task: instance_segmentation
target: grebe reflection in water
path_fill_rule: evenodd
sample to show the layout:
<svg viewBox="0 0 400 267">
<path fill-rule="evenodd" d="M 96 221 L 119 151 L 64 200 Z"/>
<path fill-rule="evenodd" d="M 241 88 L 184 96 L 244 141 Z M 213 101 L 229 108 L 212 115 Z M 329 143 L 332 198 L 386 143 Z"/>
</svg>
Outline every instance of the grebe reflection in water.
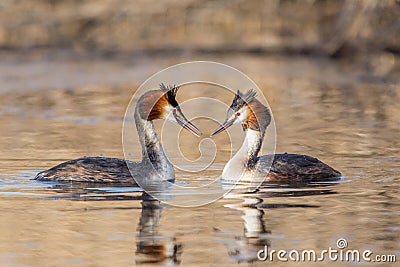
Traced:
<svg viewBox="0 0 400 267">
<path fill-rule="evenodd" d="M 118 183 L 136 183 L 132 177 L 145 181 L 173 181 L 175 177 L 173 166 L 166 155 L 153 124 L 153 120 L 164 119 L 168 119 L 178 124 L 196 136 L 202 135 L 197 127 L 187 120 L 182 112 L 176 99 L 176 95 L 179 87 L 173 86 L 166 86 L 161 84 L 159 90 L 148 91 L 141 96 L 137 102 L 134 114 L 134 118 L 142 149 L 142 160 L 139 162 L 126 161 L 122 159 L 101 157 L 87 157 L 71 160 L 60 164 L 48 170 L 38 173 L 35 179 L 42 181 L 73 182 Z M 169 116 L 171 112 L 173 116 Z"/>
<path fill-rule="evenodd" d="M 176 235 L 170 236 L 163 236 L 158 230 L 160 221 L 164 207 L 160 202 L 144 192 L 142 195 L 141 211 L 141 215 L 138 227 L 138 231 L 136 247 L 136 253 L 135 261 L 137 265 L 153 263 L 162 263 L 166 265 L 175 265 L 181 263 L 181 256 L 183 252 L 183 244 L 177 241 Z"/>
</svg>

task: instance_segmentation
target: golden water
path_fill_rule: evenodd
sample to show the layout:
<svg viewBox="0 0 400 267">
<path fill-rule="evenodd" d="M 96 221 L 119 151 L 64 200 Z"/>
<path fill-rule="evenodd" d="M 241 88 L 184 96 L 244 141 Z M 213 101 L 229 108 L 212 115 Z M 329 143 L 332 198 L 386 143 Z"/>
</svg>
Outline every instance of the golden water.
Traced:
<svg viewBox="0 0 400 267">
<path fill-rule="evenodd" d="M 216 202 L 198 208 L 182 208 L 165 206 L 144 196 L 138 188 L 95 187 L 91 185 L 64 185 L 31 181 L 37 172 L 72 158 L 100 155 L 123 158 L 121 141 L 122 121 L 126 106 L 138 85 L 156 71 L 172 64 L 194 59 L 189 57 L 130 60 L 120 59 L 100 60 L 48 60 L 41 58 L 11 58 L 0 64 L 2 87 L 0 97 L 0 266 L 116 266 L 180 264 L 184 266 L 231 266 L 237 263 L 282 266 L 282 262 L 260 262 L 256 260 L 258 250 L 267 245 L 272 249 L 313 249 L 320 251 L 329 247 L 336 248 L 336 242 L 340 237 L 348 240 L 348 249 L 371 250 L 376 254 L 398 254 L 400 243 L 399 154 L 400 88 L 395 83 L 366 80 L 363 72 L 340 64 L 319 59 L 242 56 L 199 57 L 229 64 L 245 72 L 261 87 L 269 102 L 275 118 L 277 133 L 277 152 L 303 153 L 317 157 L 345 174 L 343 180 L 337 183 L 296 188 L 264 186 L 256 193 L 235 192 Z M 184 141 L 183 151 L 188 158 L 196 158 L 199 153 L 196 142 Z M 177 180 L 187 183 L 210 179 L 198 174 L 192 176 L 178 172 Z M 217 171 L 222 171 L 224 157 L 216 161 Z M 231 102 L 231 95 L 219 96 L 226 103 Z M 190 98 L 190 92 L 179 96 L 180 101 Z M 347 266 L 346 262 L 335 262 L 336 266 Z M 201 114 L 202 109 L 189 111 Z M 223 150 L 228 144 L 219 143 Z M 243 133 L 236 127 L 238 135 Z"/>
</svg>

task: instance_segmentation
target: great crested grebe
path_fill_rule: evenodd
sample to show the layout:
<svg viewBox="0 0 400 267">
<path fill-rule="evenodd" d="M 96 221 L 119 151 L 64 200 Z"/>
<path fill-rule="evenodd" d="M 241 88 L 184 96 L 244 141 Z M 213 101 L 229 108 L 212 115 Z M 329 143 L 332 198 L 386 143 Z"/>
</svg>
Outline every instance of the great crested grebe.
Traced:
<svg viewBox="0 0 400 267">
<path fill-rule="evenodd" d="M 236 154 L 230 159 L 223 169 L 222 180 L 229 181 L 251 181 L 282 182 L 286 183 L 299 182 L 324 181 L 338 179 L 342 174 L 316 158 L 305 155 L 284 153 L 280 154 L 258 156 L 267 127 L 270 123 L 271 119 L 271 115 L 269 109 L 256 99 L 256 92 L 250 89 L 244 94 L 238 90 L 227 113 L 226 120 L 210 135 L 211 137 L 221 132 L 234 124 L 241 124 L 246 134 L 243 144 Z"/>
<path fill-rule="evenodd" d="M 135 108 L 134 117 L 137 130 L 142 148 L 142 160 L 139 162 L 126 161 L 122 159 L 101 157 L 87 157 L 71 160 L 60 164 L 48 170 L 38 173 L 35 179 L 43 181 L 103 183 L 136 183 L 132 177 L 145 181 L 174 180 L 174 170 L 172 165 L 167 157 L 159 140 L 152 121 L 159 119 L 167 119 L 173 121 L 197 136 L 202 135 L 198 128 L 188 121 L 182 112 L 176 99 L 176 94 L 179 88 L 175 86 L 173 87 L 160 84 L 160 90 L 154 90 L 144 93 L 139 99 Z M 168 115 L 172 112 L 172 116 Z"/>
</svg>

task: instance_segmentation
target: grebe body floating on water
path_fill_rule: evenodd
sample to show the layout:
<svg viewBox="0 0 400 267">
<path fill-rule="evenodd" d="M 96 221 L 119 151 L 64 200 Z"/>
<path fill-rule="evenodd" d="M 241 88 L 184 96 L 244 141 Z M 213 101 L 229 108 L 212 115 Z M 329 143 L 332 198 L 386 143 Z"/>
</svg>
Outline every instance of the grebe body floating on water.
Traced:
<svg viewBox="0 0 400 267">
<path fill-rule="evenodd" d="M 133 177 L 144 182 L 149 181 L 173 181 L 175 178 L 173 167 L 165 153 L 163 148 L 159 140 L 152 121 L 159 119 L 167 119 L 173 121 L 197 136 L 201 135 L 199 129 L 186 119 L 180 108 L 176 98 L 178 87 L 168 87 L 161 84 L 159 90 L 148 91 L 139 98 L 135 109 L 134 118 L 140 141 L 142 148 L 142 160 L 139 162 L 126 161 L 122 159 L 101 157 L 87 157 L 71 160 L 60 164 L 48 170 L 38 173 L 34 179 L 44 181 L 102 183 L 135 183 Z M 172 112 L 172 116 L 168 115 Z"/>
<path fill-rule="evenodd" d="M 211 137 L 221 132 L 234 124 L 241 124 L 246 134 L 245 139 L 241 147 L 238 151 L 228 162 L 223 169 L 222 178 L 223 181 L 244 181 L 242 182 L 257 181 L 292 183 L 336 180 L 340 178 L 341 173 L 316 158 L 305 155 L 289 153 L 258 156 L 267 127 L 270 123 L 271 119 L 271 115 L 269 109 L 256 99 L 256 91 L 250 90 L 243 94 L 238 90 L 228 111 L 226 119 L 219 128 L 212 133 Z"/>
</svg>

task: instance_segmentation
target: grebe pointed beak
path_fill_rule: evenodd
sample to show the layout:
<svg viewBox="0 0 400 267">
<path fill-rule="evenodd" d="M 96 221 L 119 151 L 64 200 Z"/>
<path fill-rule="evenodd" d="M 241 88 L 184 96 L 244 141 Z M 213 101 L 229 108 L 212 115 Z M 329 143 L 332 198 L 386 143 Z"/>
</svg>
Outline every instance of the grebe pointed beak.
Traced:
<svg viewBox="0 0 400 267">
<path fill-rule="evenodd" d="M 212 133 L 211 133 L 210 137 L 212 137 L 225 130 L 231 126 L 232 126 L 236 118 L 232 118 L 234 119 L 227 120 L 219 127 Z"/>
<path fill-rule="evenodd" d="M 200 137 L 202 134 L 200 130 L 193 124 L 188 120 L 187 119 L 179 109 L 174 109 L 173 111 L 173 115 L 176 121 L 180 126 L 184 128 L 190 132 L 194 135 L 198 137 Z"/>
</svg>

